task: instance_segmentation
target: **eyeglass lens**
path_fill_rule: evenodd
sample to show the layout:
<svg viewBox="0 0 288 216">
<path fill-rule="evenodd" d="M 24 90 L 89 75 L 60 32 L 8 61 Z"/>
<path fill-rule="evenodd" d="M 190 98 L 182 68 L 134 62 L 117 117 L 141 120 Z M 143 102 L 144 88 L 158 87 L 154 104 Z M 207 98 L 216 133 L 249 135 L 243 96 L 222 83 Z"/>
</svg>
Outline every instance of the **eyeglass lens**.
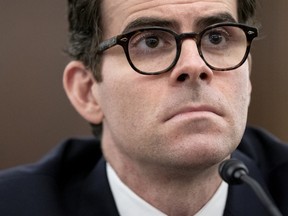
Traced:
<svg viewBox="0 0 288 216">
<path fill-rule="evenodd" d="M 132 63 L 137 69 L 145 73 L 153 73 L 165 70 L 171 66 L 175 61 L 177 54 L 180 50 L 177 51 L 177 35 L 172 33 L 173 32 L 157 29 L 140 31 L 134 34 L 130 39 L 128 47 L 129 56 Z M 207 65 L 215 69 L 224 69 L 236 66 L 242 61 L 245 56 L 247 48 L 247 41 L 245 32 L 240 28 L 236 26 L 221 26 L 206 30 L 200 34 L 201 38 L 198 44 L 199 53 L 202 53 L 203 58 Z"/>
</svg>

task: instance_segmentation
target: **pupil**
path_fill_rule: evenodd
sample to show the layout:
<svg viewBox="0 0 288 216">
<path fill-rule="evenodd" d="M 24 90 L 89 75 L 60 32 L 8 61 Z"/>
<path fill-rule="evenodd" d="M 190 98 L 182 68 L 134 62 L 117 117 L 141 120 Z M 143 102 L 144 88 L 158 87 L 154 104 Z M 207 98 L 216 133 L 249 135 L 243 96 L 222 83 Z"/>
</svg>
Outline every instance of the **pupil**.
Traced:
<svg viewBox="0 0 288 216">
<path fill-rule="evenodd" d="M 159 42 L 158 38 L 154 37 L 149 37 L 151 38 L 147 38 L 146 41 L 146 45 L 151 48 L 154 48 L 158 46 Z"/>
<path fill-rule="evenodd" d="M 209 40 L 214 44 L 218 44 L 221 43 L 222 39 L 221 35 L 219 34 L 212 34 L 209 36 Z"/>
</svg>

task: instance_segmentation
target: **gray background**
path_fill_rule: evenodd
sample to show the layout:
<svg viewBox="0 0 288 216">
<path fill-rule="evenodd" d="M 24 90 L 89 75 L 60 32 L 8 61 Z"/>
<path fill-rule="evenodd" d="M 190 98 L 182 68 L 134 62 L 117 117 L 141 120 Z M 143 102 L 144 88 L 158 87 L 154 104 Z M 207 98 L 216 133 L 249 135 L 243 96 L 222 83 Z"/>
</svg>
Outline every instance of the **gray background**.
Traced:
<svg viewBox="0 0 288 216">
<path fill-rule="evenodd" d="M 88 124 L 74 111 L 65 95 L 62 86 L 62 71 L 69 60 L 62 52 L 66 45 L 67 26 L 66 19 L 66 0 L 27 0 L 23 1 L 9 0 L 0 0 L 0 169 L 37 160 L 58 143 L 69 136 L 86 136 L 91 134 Z M 273 1 L 261 0 L 260 19 L 262 24 L 261 35 L 262 39 L 253 44 L 253 70 L 251 78 L 253 85 L 252 101 L 249 116 L 249 124 L 256 125 L 266 128 L 283 140 L 288 141 L 288 118 L 287 114 L 288 106 L 288 43 L 287 39 L 288 31 L 287 16 L 288 2 L 284 0 Z"/>
</svg>

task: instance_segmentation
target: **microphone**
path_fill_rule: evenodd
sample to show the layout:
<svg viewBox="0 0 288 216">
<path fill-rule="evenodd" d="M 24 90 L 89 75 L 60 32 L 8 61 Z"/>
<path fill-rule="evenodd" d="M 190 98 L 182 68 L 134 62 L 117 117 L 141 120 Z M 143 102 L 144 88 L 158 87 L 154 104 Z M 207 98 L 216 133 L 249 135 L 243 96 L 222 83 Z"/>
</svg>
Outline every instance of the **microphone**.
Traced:
<svg viewBox="0 0 288 216">
<path fill-rule="evenodd" d="M 282 215 L 278 209 L 273 203 L 264 191 L 258 182 L 252 178 L 248 175 L 249 171 L 245 164 L 243 162 L 236 159 L 230 159 L 223 161 L 219 166 L 219 173 L 222 179 L 229 184 L 233 185 L 236 184 L 240 184 L 245 183 L 250 186 L 251 189 L 253 190 L 260 200 L 270 214 L 272 216 L 282 216 Z"/>
</svg>

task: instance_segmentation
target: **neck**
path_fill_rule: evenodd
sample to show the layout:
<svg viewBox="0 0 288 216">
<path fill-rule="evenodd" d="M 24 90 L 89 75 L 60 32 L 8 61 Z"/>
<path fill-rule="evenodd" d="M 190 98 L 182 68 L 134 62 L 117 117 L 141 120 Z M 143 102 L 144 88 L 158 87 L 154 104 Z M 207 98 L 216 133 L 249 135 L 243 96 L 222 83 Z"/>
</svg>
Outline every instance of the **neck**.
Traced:
<svg viewBox="0 0 288 216">
<path fill-rule="evenodd" d="M 221 183 L 221 179 L 218 173 L 218 164 L 210 165 L 217 162 L 206 162 L 210 164 L 205 166 L 200 164 L 196 165 L 184 164 L 172 164 L 167 165 L 166 163 L 159 164 L 156 159 L 153 163 L 149 160 L 142 160 L 137 157 L 133 158 L 122 149 L 118 148 L 112 141 L 111 143 L 112 138 L 107 135 L 102 137 L 102 147 L 105 158 L 113 168 L 123 183 L 125 184 L 140 197 L 150 204 L 164 213 L 170 216 L 195 215 L 214 195 Z"/>
<path fill-rule="evenodd" d="M 218 174 L 218 166 L 213 166 L 196 172 L 194 168 L 177 169 L 153 166 L 140 164 L 136 162 L 121 158 L 109 157 L 109 155 L 105 155 L 108 161 L 114 169 L 121 180 L 133 191 L 144 200 L 163 212 L 170 216 L 177 215 L 177 216 L 186 215 L 193 215 L 199 211 L 211 198 L 217 190 L 221 183 L 221 180 Z"/>
</svg>

